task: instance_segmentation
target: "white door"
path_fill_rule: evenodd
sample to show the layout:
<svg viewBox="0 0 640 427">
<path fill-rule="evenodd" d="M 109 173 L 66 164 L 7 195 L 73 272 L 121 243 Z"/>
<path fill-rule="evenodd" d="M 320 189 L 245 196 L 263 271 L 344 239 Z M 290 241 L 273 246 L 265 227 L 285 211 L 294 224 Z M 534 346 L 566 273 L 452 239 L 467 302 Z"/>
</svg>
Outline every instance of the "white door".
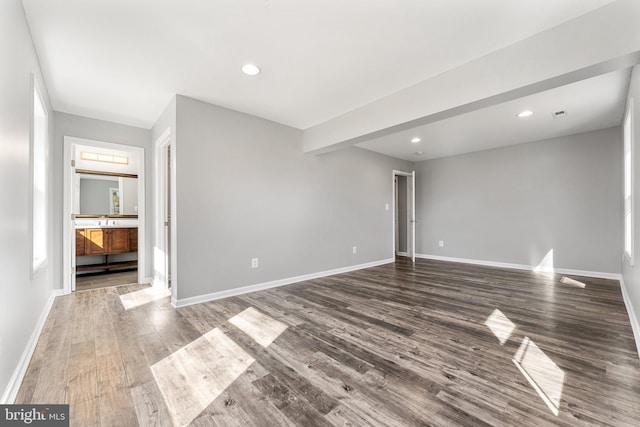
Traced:
<svg viewBox="0 0 640 427">
<path fill-rule="evenodd" d="M 407 176 L 407 195 L 409 218 L 409 224 L 407 247 L 408 252 L 412 262 L 415 262 L 415 226 L 416 222 L 415 217 L 415 171 L 412 171 L 411 176 Z"/>
</svg>

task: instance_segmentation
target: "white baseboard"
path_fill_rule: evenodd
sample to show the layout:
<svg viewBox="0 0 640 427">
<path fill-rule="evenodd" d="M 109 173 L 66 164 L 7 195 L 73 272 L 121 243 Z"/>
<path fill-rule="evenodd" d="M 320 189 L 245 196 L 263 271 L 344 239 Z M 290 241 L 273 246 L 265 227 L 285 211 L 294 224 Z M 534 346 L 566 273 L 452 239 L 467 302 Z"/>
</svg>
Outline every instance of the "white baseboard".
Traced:
<svg viewBox="0 0 640 427">
<path fill-rule="evenodd" d="M 625 283 L 622 277 L 620 279 L 620 285 L 623 298 L 633 332 L 638 354 L 640 359 L 640 324 L 638 320 L 637 316 L 630 298 L 627 292 Z"/>
<path fill-rule="evenodd" d="M 408 253 L 406 252 L 404 252 L 396 251 L 396 256 L 401 256 L 408 257 Z"/>
<path fill-rule="evenodd" d="M 207 294 L 198 296 L 181 299 L 172 299 L 172 305 L 176 308 L 184 307 L 191 305 L 244 294 L 291 284 L 304 281 L 344 273 L 391 263 L 395 262 L 395 258 L 391 258 L 383 260 L 377 261 L 351 266 L 288 278 L 227 290 Z"/>
<path fill-rule="evenodd" d="M 40 316 L 18 363 L 9 381 L 0 401 L 0 404 L 13 404 L 16 398 L 39 339 L 41 333 L 53 304 L 55 297 L 64 294 L 64 290 L 55 288 L 52 292 Z"/>
<path fill-rule="evenodd" d="M 521 264 L 488 261 L 480 260 L 459 258 L 422 254 L 415 254 L 416 258 L 430 259 L 435 260 L 479 265 L 502 268 L 523 270 L 532 271 L 536 271 L 536 266 Z M 598 272 L 581 270 L 558 268 L 553 268 L 553 271 L 546 269 L 540 272 L 549 273 L 554 273 L 571 275 L 606 279 L 617 280 L 621 280 L 621 274 L 615 273 Z"/>
</svg>

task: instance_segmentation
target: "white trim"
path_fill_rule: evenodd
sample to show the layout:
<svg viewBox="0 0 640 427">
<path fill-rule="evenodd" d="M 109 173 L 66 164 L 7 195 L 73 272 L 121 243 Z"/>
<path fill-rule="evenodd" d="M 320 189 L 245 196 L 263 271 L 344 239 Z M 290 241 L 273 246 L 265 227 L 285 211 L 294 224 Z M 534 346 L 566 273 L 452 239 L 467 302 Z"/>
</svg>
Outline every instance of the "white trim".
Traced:
<svg viewBox="0 0 640 427">
<path fill-rule="evenodd" d="M 640 323 L 638 319 L 630 298 L 627 292 L 625 283 L 623 277 L 620 277 L 620 285 L 624 303 L 628 314 L 634 337 L 639 358 L 640 358 Z"/>
<path fill-rule="evenodd" d="M 521 264 L 498 262 L 460 258 L 422 254 L 416 254 L 417 258 L 427 259 L 451 262 L 455 262 L 478 265 L 510 269 L 514 269 L 532 271 L 536 270 L 536 266 Z M 557 268 L 554 267 L 553 271 L 554 273 L 588 277 L 616 280 L 620 280 L 621 275 L 617 273 L 597 272 L 591 271 Z M 544 271 L 548 273 L 552 271 Z"/>
<path fill-rule="evenodd" d="M 404 176 L 408 178 L 411 177 L 413 180 L 413 193 L 414 199 L 413 214 L 415 220 L 415 171 L 411 172 L 407 172 L 393 169 L 392 172 L 392 195 L 391 200 L 393 201 L 392 218 L 391 224 L 392 230 L 392 252 L 391 250 L 392 257 L 395 257 L 396 251 L 396 219 L 395 217 L 397 204 L 396 195 L 396 176 Z M 414 226 L 416 222 L 412 222 L 410 217 L 411 213 L 407 211 L 407 246 L 413 241 L 414 249 L 415 254 L 415 229 L 414 231 L 413 240 L 410 236 L 412 223 Z M 407 254 L 410 252 L 408 247 L 406 256 L 410 256 Z M 409 190 L 409 185 L 407 185 L 407 190 Z M 407 199 L 407 205 L 409 204 Z"/>
<path fill-rule="evenodd" d="M 396 254 L 396 256 L 400 256 L 407 257 L 409 256 L 407 252 L 403 252 L 397 251 Z"/>
<path fill-rule="evenodd" d="M 75 240 L 75 228 L 71 216 L 74 210 L 72 193 L 75 173 L 75 168 L 70 165 L 76 145 L 85 145 L 123 151 L 135 152 L 138 157 L 138 239 L 139 243 L 138 252 L 138 281 L 142 282 L 145 278 L 147 258 L 146 247 L 146 201 L 147 197 L 145 183 L 145 148 L 131 145 L 112 143 L 69 136 L 64 136 L 64 155 L 63 174 L 64 178 L 63 197 L 63 215 L 62 219 L 63 237 L 63 289 L 65 294 L 72 292 L 72 258 L 74 254 L 74 248 L 72 244 Z"/>
<path fill-rule="evenodd" d="M 176 298 L 177 286 L 176 280 L 177 262 L 177 256 L 176 211 L 175 207 L 176 193 L 175 154 L 175 146 L 173 139 L 172 127 L 168 127 L 154 143 L 154 163 L 155 167 L 154 188 L 155 199 L 154 214 L 153 274 L 153 286 L 168 288 L 170 280 L 172 287 L 172 296 Z M 166 188 L 167 176 L 166 177 L 167 147 L 171 149 L 170 158 L 171 163 L 169 180 L 171 184 L 170 188 Z M 169 215 L 171 235 L 167 237 L 164 222 Z M 168 213 L 166 210 L 167 206 L 166 199 L 167 192 L 170 194 L 171 205 Z M 161 263 L 164 267 L 164 273 L 156 270 Z M 174 281 L 167 277 L 170 270 Z M 159 251 L 162 257 L 161 261 L 156 258 L 160 255 Z M 167 255 L 167 250 L 172 255 Z"/>
<path fill-rule="evenodd" d="M 411 172 L 410 190 L 410 194 L 407 195 L 407 199 L 410 200 L 410 205 L 411 211 L 407 213 L 410 215 L 408 225 L 410 238 L 407 243 L 407 250 L 410 256 L 413 263 L 415 263 L 416 245 L 416 175 L 415 170 Z M 409 182 L 409 179 L 406 180 Z"/>
<path fill-rule="evenodd" d="M 20 359 L 5 389 L 1 399 L 0 404 L 13 404 L 15 400 L 38 342 L 38 340 L 43 329 L 56 296 L 63 295 L 63 290 L 53 290 L 39 318 Z"/>
<path fill-rule="evenodd" d="M 623 142 L 623 191 L 626 191 L 626 162 L 625 162 L 627 143 L 628 143 L 630 162 L 629 168 L 630 182 L 629 212 L 630 220 L 630 230 L 627 230 L 626 223 L 626 197 L 622 196 L 624 201 L 622 222 L 623 226 L 623 252 L 626 260 L 629 265 L 633 266 L 635 259 L 635 166 L 635 141 L 634 134 L 635 130 L 634 121 L 634 100 L 631 96 L 628 101 L 625 111 L 622 124 Z M 625 129 L 628 122 L 629 126 L 629 141 L 626 140 L 625 133 Z M 630 253 L 626 249 L 626 242 L 628 236 L 630 240 Z"/>
<path fill-rule="evenodd" d="M 239 295 L 278 287 L 309 280 L 373 267 L 395 262 L 394 258 L 387 259 L 330 270 L 293 277 L 252 285 L 245 286 L 238 288 L 215 292 L 203 295 L 181 299 L 172 299 L 171 303 L 175 308 L 179 308 L 187 306 Z"/>
</svg>

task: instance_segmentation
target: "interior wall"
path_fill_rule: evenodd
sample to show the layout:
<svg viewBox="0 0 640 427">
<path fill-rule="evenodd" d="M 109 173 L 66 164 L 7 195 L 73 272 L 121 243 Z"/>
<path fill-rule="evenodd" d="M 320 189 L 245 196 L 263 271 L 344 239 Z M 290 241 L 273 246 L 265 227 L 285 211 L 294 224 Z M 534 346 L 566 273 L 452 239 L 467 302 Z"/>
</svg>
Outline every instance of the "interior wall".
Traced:
<svg viewBox="0 0 640 427">
<path fill-rule="evenodd" d="M 138 210 L 138 187 L 137 189 L 138 182 L 136 178 L 122 178 L 121 199 L 122 197 L 121 204 L 122 204 L 121 211 L 122 214 L 133 215 L 137 214 Z"/>
<path fill-rule="evenodd" d="M 635 198 L 633 202 L 634 216 L 634 241 L 635 261 L 632 266 L 625 257 L 623 257 L 622 268 L 623 278 L 626 292 L 628 297 L 627 302 L 634 331 L 637 335 L 635 340 L 640 353 L 640 252 L 640 202 L 638 201 L 640 193 L 640 66 L 635 66 L 632 72 L 627 102 L 632 98 L 634 99 L 634 126 L 633 130 L 634 150 L 633 156 L 634 170 L 635 175 L 633 181 L 634 194 Z"/>
<path fill-rule="evenodd" d="M 54 165 L 54 173 L 53 182 L 55 203 L 53 214 L 53 220 L 56 225 L 54 238 L 57 246 L 54 251 L 56 258 L 54 265 L 55 269 L 56 286 L 62 289 L 62 239 L 63 183 L 64 136 L 68 136 L 138 147 L 143 147 L 145 151 L 145 170 L 146 178 L 145 182 L 146 204 L 145 220 L 146 226 L 145 248 L 146 254 L 152 254 L 153 229 L 152 216 L 153 167 L 150 130 L 59 112 L 55 112 L 54 138 L 51 147 L 51 155 Z M 145 277 L 151 277 L 152 263 L 147 261 Z"/>
<path fill-rule="evenodd" d="M 53 245 L 53 220 L 48 222 L 48 264 L 31 279 L 31 244 L 30 199 L 31 190 L 30 167 L 30 131 L 32 98 L 31 77 L 33 73 L 40 89 L 48 112 L 49 134 L 49 148 L 51 152 L 51 141 L 54 118 L 22 5 L 19 0 L 2 0 L 0 4 L 0 150 L 0 195 L 2 202 L 0 213 L 0 259 L 2 263 L 2 279 L 0 283 L 0 391 L 5 399 L 10 380 L 53 291 L 52 269 L 55 264 L 55 249 Z M 52 176 L 52 160 L 49 154 L 49 177 Z M 49 213 L 53 196 L 49 185 Z"/>
<path fill-rule="evenodd" d="M 621 186 L 622 150 L 620 128 L 609 129 L 416 163 L 416 229 L 417 253 L 422 254 L 537 266 L 553 249 L 553 265 L 558 268 L 614 273 L 620 273 L 621 239 Z M 438 240 L 444 240 L 444 247 L 438 247 Z"/>
<path fill-rule="evenodd" d="M 118 181 L 116 177 L 115 181 L 91 179 L 80 179 L 80 213 L 85 214 L 104 214 L 109 213 L 110 207 L 109 199 L 110 197 L 110 188 L 118 188 Z"/>
<path fill-rule="evenodd" d="M 333 269 L 392 258 L 392 169 L 409 170 L 410 163 L 357 148 L 352 148 L 317 156 L 302 153 L 302 131 L 287 126 L 184 97 L 178 95 L 176 154 L 177 167 L 178 277 L 178 295 L 179 299 Z M 259 268 L 251 269 L 251 258 L 259 258 Z M 357 246 L 357 254 L 352 253 L 352 246 Z"/>
</svg>

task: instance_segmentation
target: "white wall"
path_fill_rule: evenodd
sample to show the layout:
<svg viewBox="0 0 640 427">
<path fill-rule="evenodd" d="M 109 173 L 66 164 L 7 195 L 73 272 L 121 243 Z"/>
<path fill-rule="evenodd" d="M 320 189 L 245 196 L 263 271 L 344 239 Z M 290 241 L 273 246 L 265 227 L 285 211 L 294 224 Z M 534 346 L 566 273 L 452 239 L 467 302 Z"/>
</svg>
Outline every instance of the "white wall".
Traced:
<svg viewBox="0 0 640 427">
<path fill-rule="evenodd" d="M 56 245 L 55 252 L 55 270 L 56 286 L 62 289 L 62 226 L 63 172 L 64 136 L 69 136 L 137 147 L 143 147 L 145 151 L 145 169 L 146 179 L 145 183 L 146 203 L 146 227 L 145 248 L 147 254 L 152 254 L 153 229 L 152 224 L 152 215 L 153 167 L 151 143 L 151 130 L 129 126 L 63 113 L 55 112 L 55 126 L 54 137 L 51 147 L 51 151 L 55 169 L 53 180 L 55 204 L 53 214 L 53 220 L 56 225 L 55 234 Z M 145 277 L 151 277 L 152 265 L 150 261 L 146 265 Z"/>
<path fill-rule="evenodd" d="M 178 247 L 178 299 L 260 283 L 392 258 L 392 169 L 410 170 L 410 163 L 355 148 L 318 156 L 303 154 L 301 130 L 184 97 L 178 95 L 176 148 Z M 250 260 L 259 257 L 260 268 L 252 269 Z M 352 255 L 352 246 L 358 246 L 358 254 Z"/>
<path fill-rule="evenodd" d="M 640 318 L 640 203 L 639 199 L 640 193 L 640 65 L 633 68 L 627 102 L 632 98 L 634 99 L 634 130 L 633 135 L 635 151 L 633 157 L 635 172 L 633 184 L 635 194 L 634 207 L 634 221 L 635 233 L 633 237 L 635 250 L 635 262 L 633 266 L 625 259 L 623 259 L 622 270 L 625 289 L 627 306 L 636 338 L 636 344 L 640 353 L 640 326 L 639 322 Z"/>
<path fill-rule="evenodd" d="M 6 392 L 15 371 L 52 293 L 53 287 L 52 271 L 55 264 L 52 229 L 55 222 L 49 221 L 48 265 L 31 280 L 30 233 L 30 128 L 32 95 L 31 90 L 31 75 L 35 75 L 49 112 L 49 139 L 51 139 L 54 118 L 22 5 L 19 0 L 2 0 L 0 5 L 0 198 L 2 205 L 0 212 L 0 257 L 2 276 L 0 283 L 0 389 L 4 400 L 8 398 Z M 53 164 L 50 155 L 49 160 L 49 178 Z M 49 207 L 53 198 L 52 191 L 49 191 Z"/>
<path fill-rule="evenodd" d="M 416 163 L 417 185 L 417 253 L 431 255 L 537 266 L 552 248 L 555 266 L 559 268 L 620 274 L 621 238 L 621 151 L 620 128 L 607 129 L 542 141 Z M 438 247 L 438 240 L 446 242 L 443 248 Z"/>
</svg>

